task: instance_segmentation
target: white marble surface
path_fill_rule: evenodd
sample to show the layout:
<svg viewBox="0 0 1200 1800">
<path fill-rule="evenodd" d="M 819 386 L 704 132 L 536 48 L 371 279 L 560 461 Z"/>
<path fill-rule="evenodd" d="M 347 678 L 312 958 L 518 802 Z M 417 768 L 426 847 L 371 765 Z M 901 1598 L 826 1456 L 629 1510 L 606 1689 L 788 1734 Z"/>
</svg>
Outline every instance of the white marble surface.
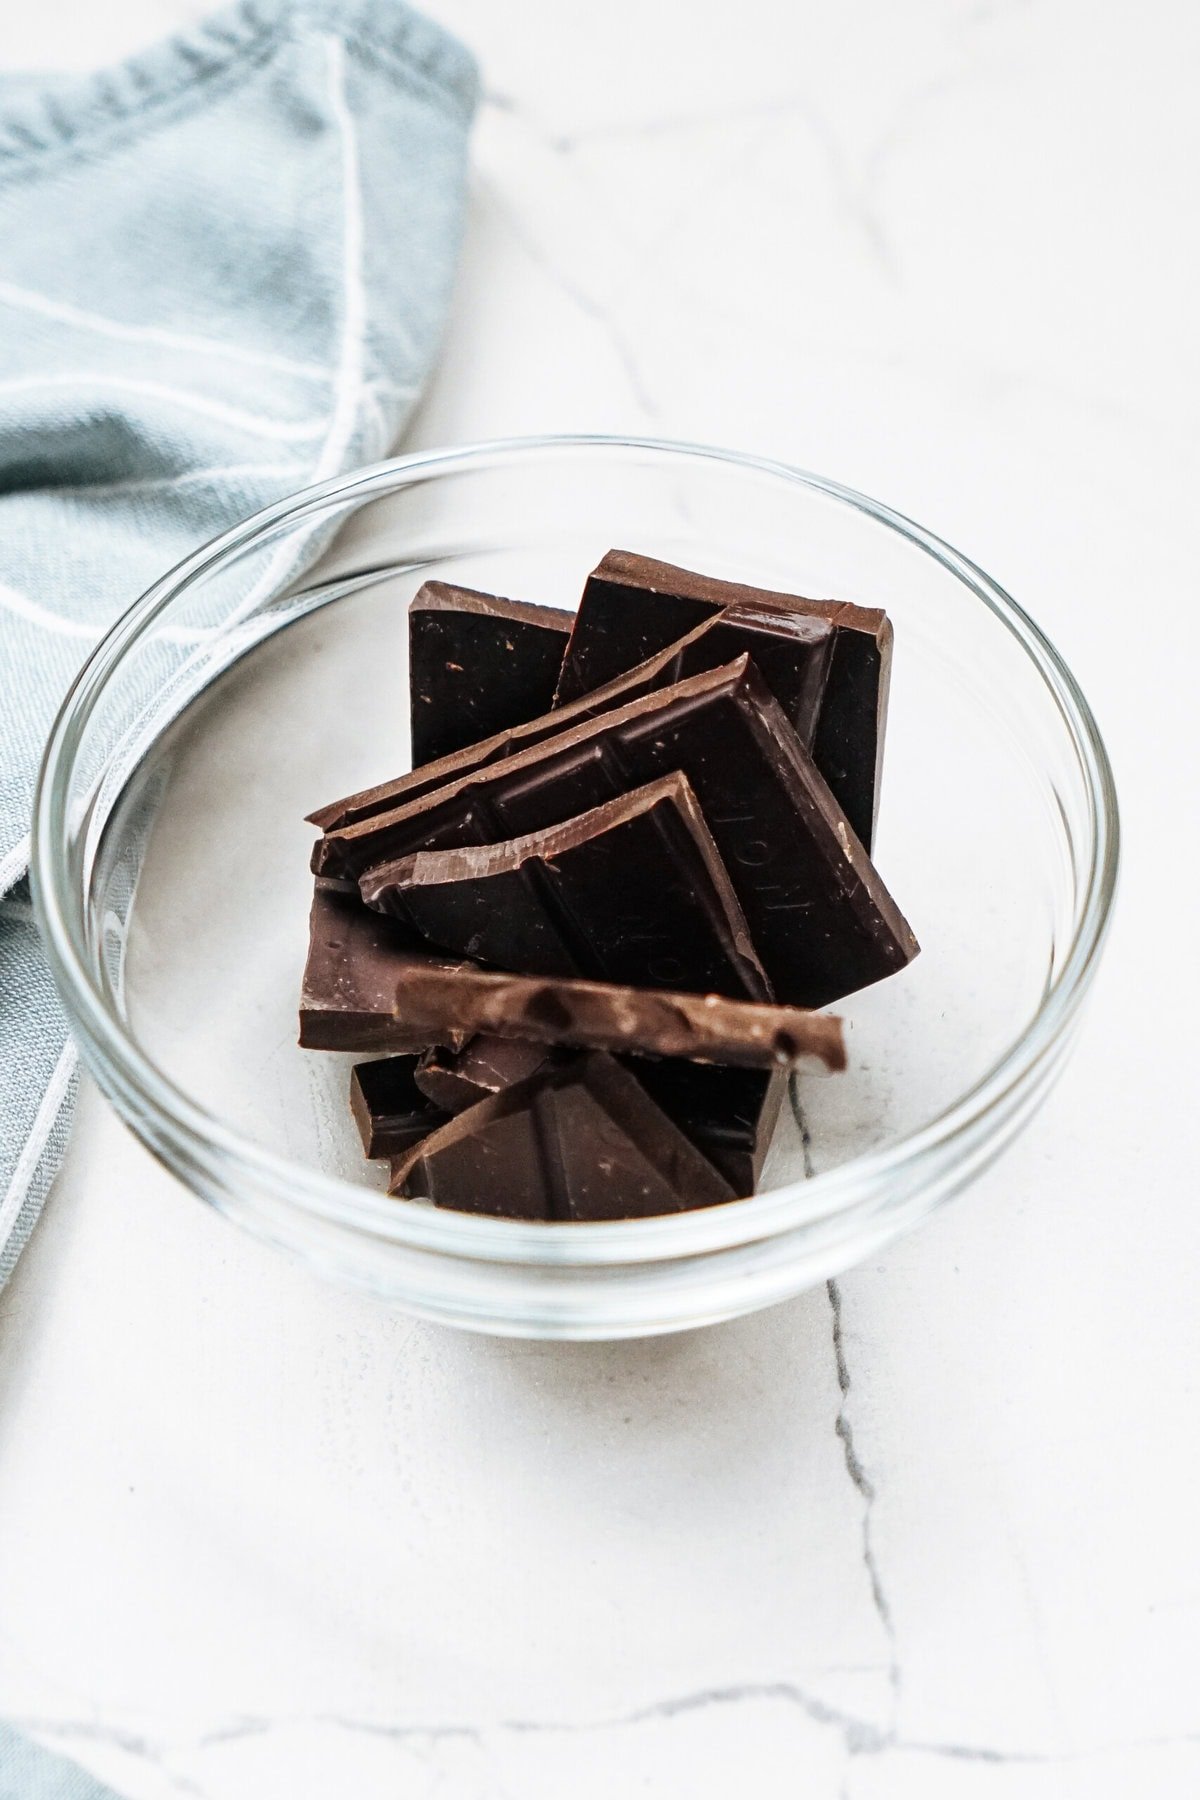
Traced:
<svg viewBox="0 0 1200 1800">
<path fill-rule="evenodd" d="M 741 1784 L 759 1800 L 1093 1800 L 1200 1792 L 1200 1551 L 1197 1547 L 1196 959 L 1190 929 L 1197 738 L 1191 623 L 1196 598 L 1198 13 L 1180 0 L 1136 10 L 1109 0 L 913 0 L 908 6 L 564 0 L 433 0 L 480 51 L 488 75 L 462 281 L 442 372 L 413 434 L 422 443 L 541 428 L 647 428 L 777 452 L 878 494 L 947 535 L 1007 584 L 1057 639 L 1087 686 L 1110 738 L 1125 802 L 1127 854 L 1120 918 L 1085 1040 L 1057 1095 L 1021 1144 L 968 1197 L 877 1263 L 761 1317 L 671 1341 L 572 1348 L 474 1340 L 410 1323 L 330 1288 L 231 1230 L 172 1184 L 88 1091 L 54 1200 L 0 1308 L 0 1709 L 101 1772 L 133 1800 L 358 1800 L 727 1795 Z M 48 0 L 5 19 L 0 54 L 12 64 L 108 58 L 200 8 L 190 0 Z"/>
</svg>

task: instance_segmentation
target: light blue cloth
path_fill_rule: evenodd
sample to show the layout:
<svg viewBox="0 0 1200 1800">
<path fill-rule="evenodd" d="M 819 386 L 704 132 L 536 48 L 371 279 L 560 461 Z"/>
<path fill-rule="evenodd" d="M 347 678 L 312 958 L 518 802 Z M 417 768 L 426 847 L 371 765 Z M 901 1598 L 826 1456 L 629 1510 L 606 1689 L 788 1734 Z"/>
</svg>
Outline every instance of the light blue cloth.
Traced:
<svg viewBox="0 0 1200 1800">
<path fill-rule="evenodd" d="M 26 1241 L 65 1145 L 76 1063 L 38 946 L 26 880 L 31 793 L 47 729 L 73 675 L 104 628 L 179 557 L 231 523 L 286 492 L 388 452 L 430 368 L 443 323 L 462 224 L 466 137 L 477 94 L 474 61 L 454 40 L 395 0 L 251 0 L 100 76 L 0 82 L 0 994 L 0 1286 Z"/>
<path fill-rule="evenodd" d="M 0 1800 L 118 1800 L 111 1789 L 97 1782 L 77 1765 L 36 1745 L 0 1721 Z"/>
<path fill-rule="evenodd" d="M 388 452 L 429 372 L 446 310 L 463 217 L 466 138 L 477 95 L 474 62 L 459 44 L 396 0 L 249 0 L 190 32 L 99 76 L 0 80 L 0 948 L 0 1287 L 29 1235 L 65 1145 L 77 1066 L 33 925 L 26 877 L 31 793 L 46 734 L 71 678 L 100 634 L 156 577 L 213 534 L 286 492 Z M 0 1724 L 0 1800 L 101 1800 L 110 1792 Z"/>
</svg>

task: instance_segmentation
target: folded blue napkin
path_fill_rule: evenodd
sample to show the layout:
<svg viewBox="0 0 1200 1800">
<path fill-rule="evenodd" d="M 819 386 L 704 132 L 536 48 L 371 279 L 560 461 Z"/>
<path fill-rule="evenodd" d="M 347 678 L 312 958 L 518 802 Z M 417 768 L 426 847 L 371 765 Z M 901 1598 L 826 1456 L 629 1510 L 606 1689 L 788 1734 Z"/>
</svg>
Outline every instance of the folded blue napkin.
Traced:
<svg viewBox="0 0 1200 1800">
<path fill-rule="evenodd" d="M 97 1782 L 77 1765 L 45 1750 L 0 1721 L 0 1800 L 118 1800 L 111 1789 Z"/>
<path fill-rule="evenodd" d="M 475 64 L 462 46 L 397 0 L 250 0 L 113 70 L 79 79 L 0 81 L 0 978 L 0 1287 L 28 1237 L 65 1145 L 77 1063 L 37 941 L 26 880 L 31 796 L 43 742 L 70 680 L 101 633 L 158 576 L 211 535 L 286 492 L 385 454 L 396 440 L 432 363 L 444 317 L 462 223 L 466 138 L 476 98 Z M 68 1794 L 77 1789 L 24 1787 L 20 1794 Z M 8 1794 L 0 1745 L 0 1800 Z"/>
<path fill-rule="evenodd" d="M 286 492 L 385 454 L 394 443 L 429 372 L 444 317 L 462 223 L 466 138 L 476 98 L 476 68 L 464 48 L 397 0 L 251 0 L 115 69 L 82 79 L 0 80 L 0 957 L 0 1287 L 27 1239 L 66 1143 L 77 1062 L 40 950 L 26 881 L 32 789 L 45 737 L 70 680 L 101 633 L 152 581 L 213 534 Z M 111 1800 L 110 1790 L 0 1722 L 0 1800 Z"/>
</svg>

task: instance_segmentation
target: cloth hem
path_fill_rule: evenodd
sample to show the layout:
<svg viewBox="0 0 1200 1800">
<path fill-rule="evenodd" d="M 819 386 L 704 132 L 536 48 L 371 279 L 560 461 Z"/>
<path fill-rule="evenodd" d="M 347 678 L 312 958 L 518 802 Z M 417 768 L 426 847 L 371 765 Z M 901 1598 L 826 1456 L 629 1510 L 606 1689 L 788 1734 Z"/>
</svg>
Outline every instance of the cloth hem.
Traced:
<svg viewBox="0 0 1200 1800">
<path fill-rule="evenodd" d="M 207 87 L 240 67 L 253 67 L 304 28 L 328 30 L 356 49 L 367 60 L 385 64 L 433 97 L 449 103 L 469 120 L 478 99 L 478 71 L 472 54 L 443 28 L 410 9 L 402 0 L 244 0 L 118 64 L 64 84 L 62 77 L 48 77 L 46 89 L 0 107 L 0 180 L 20 172 L 52 151 L 84 148 L 94 135 L 128 124 L 148 125 L 161 106 Z"/>
</svg>

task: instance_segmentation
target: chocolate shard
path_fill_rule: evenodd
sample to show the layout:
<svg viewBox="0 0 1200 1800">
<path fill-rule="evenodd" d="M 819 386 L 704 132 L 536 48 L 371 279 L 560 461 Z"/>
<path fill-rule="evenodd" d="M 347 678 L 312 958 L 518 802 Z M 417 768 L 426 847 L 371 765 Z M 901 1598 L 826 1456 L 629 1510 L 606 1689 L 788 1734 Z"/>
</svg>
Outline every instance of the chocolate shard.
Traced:
<svg viewBox="0 0 1200 1800">
<path fill-rule="evenodd" d="M 757 607 L 732 607 L 719 613 L 711 612 L 680 639 L 602 687 L 541 716 L 513 726 L 464 749 L 322 807 L 307 817 L 326 832 L 405 804 L 468 773 L 518 753 L 576 724 L 696 674 L 728 664 L 742 654 L 749 654 L 801 741 L 810 749 L 818 723 L 836 632 L 827 620 L 795 612 Z"/>
<path fill-rule="evenodd" d="M 477 1032 L 546 1044 L 668 1056 L 751 1067 L 789 1066 L 804 1061 L 833 1072 L 846 1067 L 841 1020 L 798 1008 L 563 978 L 529 977 L 483 970 L 472 964 L 437 956 L 417 937 L 351 899 L 319 889 L 314 896 L 300 1019 L 300 1043 L 313 1049 L 412 1052 L 435 1044 L 458 1048 Z"/>
<path fill-rule="evenodd" d="M 559 678 L 555 704 L 562 705 L 611 681 L 680 637 L 713 611 L 732 606 L 797 612 L 827 622 L 834 630 L 834 643 L 812 749 L 816 762 L 863 845 L 870 851 L 877 814 L 893 642 L 892 627 L 882 611 L 834 601 L 819 601 L 711 578 L 623 550 L 609 551 L 587 581 Z"/>
<path fill-rule="evenodd" d="M 653 1216 L 722 1203 L 735 1197 L 729 1184 L 649 1097 L 634 1077 L 608 1056 L 591 1054 L 540 1072 L 462 1112 L 404 1156 L 393 1159 L 390 1191 L 468 1212 L 556 1222 L 601 1221 Z"/>
<path fill-rule="evenodd" d="M 619 1059 L 661 1109 L 723 1175 L 739 1197 L 755 1193 L 786 1091 L 787 1074 L 783 1069 L 748 1069 L 667 1059 L 630 1056 Z M 454 1114 L 523 1080 L 562 1055 L 540 1045 L 482 1036 L 473 1038 L 458 1052 L 440 1049 L 427 1052 L 415 1069 L 416 1084 L 440 1106 Z"/>
<path fill-rule="evenodd" d="M 679 673 L 676 679 L 726 664 L 744 653 L 748 655 L 805 749 L 811 749 L 820 721 L 837 638 L 836 629 L 825 619 L 801 613 L 746 604 L 730 607 L 709 615 L 674 647 Z"/>
<path fill-rule="evenodd" d="M 531 1076 L 561 1054 L 543 1044 L 477 1034 L 458 1051 L 442 1046 L 433 1047 L 417 1061 L 413 1076 L 418 1089 L 446 1113 L 456 1113 Z"/>
<path fill-rule="evenodd" d="M 739 1198 L 755 1194 L 778 1120 L 788 1081 L 786 1071 L 728 1068 L 670 1059 L 660 1060 L 630 1057 L 623 1062 L 658 1106 L 723 1175 Z"/>
<path fill-rule="evenodd" d="M 300 1044 L 305 1048 L 365 1052 L 421 1052 L 438 1038 L 433 1031 L 407 1032 L 396 1017 L 396 987 L 406 966 L 405 946 L 421 946 L 416 933 L 403 933 L 383 917 L 363 908 L 356 894 L 351 898 L 317 889 L 311 911 L 309 949 L 302 984 L 300 1008 Z M 470 1032 L 463 1032 L 456 1041 L 461 1044 Z"/>
<path fill-rule="evenodd" d="M 837 1000 L 903 967 L 917 952 L 917 942 L 830 792 L 747 657 L 606 713 L 399 808 L 326 834 L 317 847 L 317 872 L 344 878 L 417 852 L 494 842 L 557 824 L 676 769 L 687 776 L 742 907 L 755 948 L 777 998 L 811 1008 Z"/>
<path fill-rule="evenodd" d="M 433 1130 L 448 1121 L 450 1113 L 437 1105 L 418 1087 L 414 1079 L 418 1058 L 413 1054 L 359 1064 L 351 1071 L 350 1092 L 351 1110 L 362 1138 L 366 1157 L 379 1158 L 405 1153 Z"/>
<path fill-rule="evenodd" d="M 725 868 L 685 775 L 673 773 L 566 822 L 497 844 L 422 853 L 368 869 L 360 884 L 365 903 L 410 923 L 440 948 L 523 974 L 560 975 L 767 1000 L 773 997 Z"/>
<path fill-rule="evenodd" d="M 546 607 L 515 601 L 435 581 L 425 582 L 409 605 L 409 635 L 412 757 L 415 766 L 442 757 L 480 739 L 545 712 L 550 707 L 571 624 L 571 615 Z"/>
</svg>

